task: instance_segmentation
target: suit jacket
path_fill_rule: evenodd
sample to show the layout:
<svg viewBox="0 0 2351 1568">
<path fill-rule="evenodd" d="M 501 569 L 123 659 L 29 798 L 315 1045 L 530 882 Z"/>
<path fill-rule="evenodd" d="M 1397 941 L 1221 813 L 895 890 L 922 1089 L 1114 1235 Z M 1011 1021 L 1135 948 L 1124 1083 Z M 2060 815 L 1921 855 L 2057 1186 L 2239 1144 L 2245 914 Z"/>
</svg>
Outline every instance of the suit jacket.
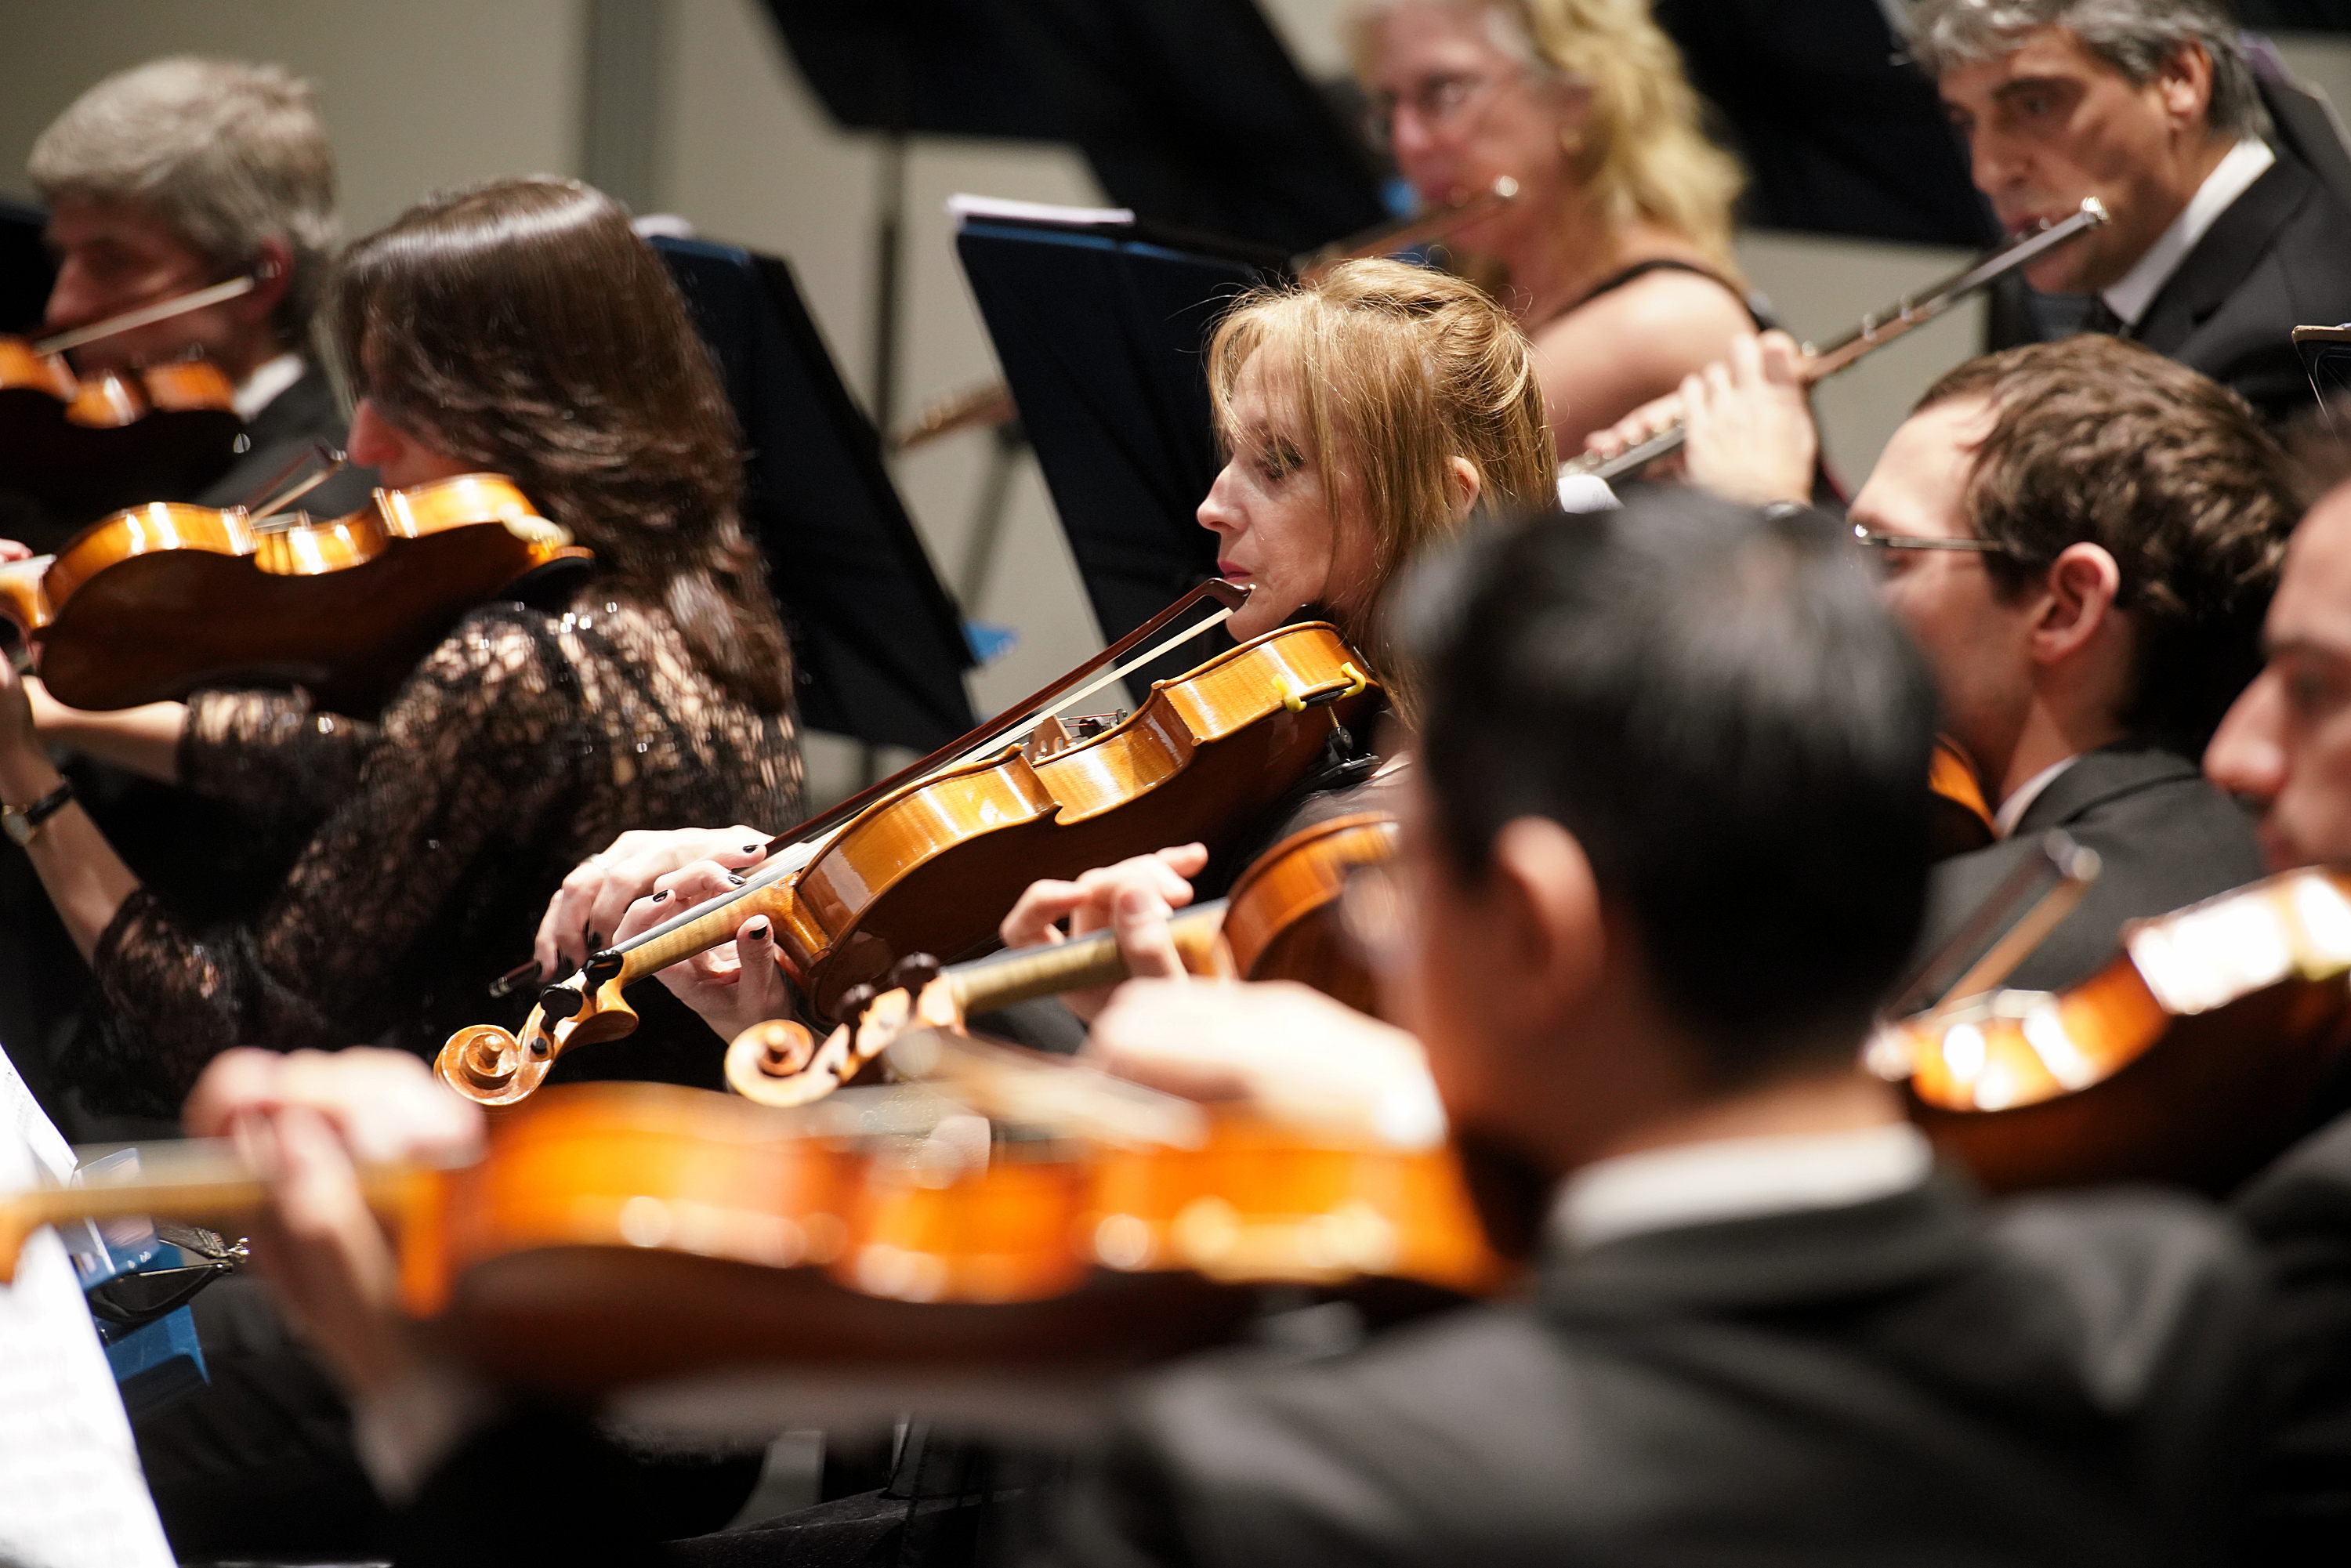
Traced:
<svg viewBox="0 0 2351 1568">
<path fill-rule="evenodd" d="M 2193 760 L 2158 746 L 2129 739 L 2085 754 L 2032 800 L 2010 839 L 1940 862 L 1933 876 L 1919 954 L 1938 954 L 2015 866 L 2035 855 L 2040 834 L 2059 828 L 2101 856 L 2103 871 L 2076 908 L 2005 982 L 2011 988 L 2054 990 L 2074 983 L 2105 965 L 2118 951 L 2120 927 L 2128 920 L 2161 915 L 2255 881 L 2267 873 L 2251 820 L 2242 809 L 2204 780 Z"/>
<path fill-rule="evenodd" d="M 2155 297 L 2129 336 L 2241 392 L 2273 425 L 2314 406 L 2314 393 L 2289 336 L 2294 326 L 2351 323 L 2351 215 L 2305 167 L 2282 152 L 2277 162 L 2221 214 Z"/>
<path fill-rule="evenodd" d="M 1069 1498 L 1050 1560 L 1061 1563 L 1313 1564 L 2179 1563 L 2219 1561 L 2239 1519 L 2245 1446 L 2259 1413 L 2252 1345 L 2259 1295 L 2242 1243 L 2208 1207 L 2180 1196 L 2118 1192 L 2032 1200 L 1995 1214 L 1957 1180 L 1941 1176 L 1907 1192 L 1856 1206 L 1649 1232 L 1550 1260 L 1532 1303 L 1468 1309 L 1342 1358 L 1296 1365 L 1248 1357 L 1166 1377 L 1138 1401 L 1101 1469 Z"/>
<path fill-rule="evenodd" d="M 253 498 L 253 493 L 321 440 L 340 449 L 347 437 L 348 424 L 326 375 L 316 364 L 306 361 L 302 375 L 257 413 L 246 428 L 248 448 L 204 493 L 186 498 L 204 506 L 225 507 Z M 345 469 L 297 503 L 316 517 L 342 517 L 364 505 L 375 482 L 372 469 Z"/>
<path fill-rule="evenodd" d="M 2252 1561 L 2321 1561 L 2339 1555 L 2351 1534 L 2351 1117 L 2346 1115 L 2296 1145 L 2237 1196 L 2233 1206 L 2256 1239 L 2269 1283 L 2264 1318 L 2264 1362 L 2271 1375 L 2274 1414 L 2255 1495 Z"/>
</svg>

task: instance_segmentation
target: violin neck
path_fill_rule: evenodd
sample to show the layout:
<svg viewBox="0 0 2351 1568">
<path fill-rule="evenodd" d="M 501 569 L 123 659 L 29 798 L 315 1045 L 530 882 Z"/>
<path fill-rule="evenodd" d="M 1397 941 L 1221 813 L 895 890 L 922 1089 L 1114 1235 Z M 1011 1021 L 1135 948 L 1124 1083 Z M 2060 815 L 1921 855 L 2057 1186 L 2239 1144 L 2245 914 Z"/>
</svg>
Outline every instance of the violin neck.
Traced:
<svg viewBox="0 0 2351 1568">
<path fill-rule="evenodd" d="M 780 879 L 772 883 L 748 885 L 716 901 L 705 913 L 683 918 L 649 931 L 621 949 L 624 963 L 616 983 L 623 988 L 670 965 L 698 955 L 732 940 L 742 924 L 763 914 L 773 925 L 791 899 L 791 884 Z"/>
<path fill-rule="evenodd" d="M 208 1140 L 141 1145 L 142 1170 L 119 1177 L 97 1177 L 74 1186 L 30 1188 L 0 1196 L 0 1284 L 12 1281 L 24 1240 L 40 1228 L 82 1221 L 163 1218 L 193 1223 L 235 1223 L 266 1207 L 268 1190 L 266 1179 L 224 1144 Z M 360 1177 L 371 1205 L 382 1210 L 395 1208 L 405 1187 L 423 1167 L 390 1164 L 363 1166 Z"/>
<path fill-rule="evenodd" d="M 1049 946 L 1014 949 L 950 968 L 943 973 L 959 1009 L 967 1016 L 1047 996 L 1113 984 L 1129 977 L 1113 932 L 1102 930 Z M 1170 921 L 1171 933 L 1188 970 L 1208 967 L 1207 955 L 1219 931 L 1227 904 L 1220 900 L 1178 911 Z"/>
</svg>

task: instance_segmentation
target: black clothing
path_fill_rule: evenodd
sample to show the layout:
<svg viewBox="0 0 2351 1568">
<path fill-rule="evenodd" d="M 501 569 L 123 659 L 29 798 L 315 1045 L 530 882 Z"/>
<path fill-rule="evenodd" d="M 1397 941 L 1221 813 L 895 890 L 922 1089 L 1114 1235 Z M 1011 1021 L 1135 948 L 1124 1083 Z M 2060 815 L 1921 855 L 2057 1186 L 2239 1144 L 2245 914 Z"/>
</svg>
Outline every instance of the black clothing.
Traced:
<svg viewBox="0 0 2351 1568">
<path fill-rule="evenodd" d="M 473 611 L 420 665 L 374 724 L 313 711 L 299 693 L 204 692 L 191 700 L 178 771 L 187 789 L 234 802 L 306 840 L 292 870 L 257 918 L 226 925 L 194 921 L 152 888 L 135 890 L 99 940 L 93 960 L 103 1032 L 65 1064 L 67 1077 L 104 1108 L 169 1113 L 212 1057 L 237 1043 L 328 1049 L 371 1040 L 432 1055 L 455 1030 L 475 1022 L 518 1025 L 531 998 L 489 1000 L 490 982 L 528 955 L 541 911 L 567 872 L 624 831 L 697 821 L 790 822 L 799 819 L 800 769 L 790 714 L 759 712 L 719 687 L 693 663 L 665 612 L 607 599 L 592 580 L 563 616 L 506 602 Z M 705 1029 L 698 1031 L 715 1079 L 718 1053 Z M 611 1048 L 614 1070 L 643 1067 Z"/>
<path fill-rule="evenodd" d="M 1655 272 L 1672 271 L 1691 274 L 1717 284 L 1738 299 L 1760 332 L 1778 325 L 1757 296 L 1743 289 L 1715 270 L 1698 264 L 1673 258 L 1652 258 L 1632 264 L 1605 277 L 1569 305 L 1553 313 L 1543 322 L 1529 326 L 1530 332 L 1571 314 L 1596 299 Z"/>
<path fill-rule="evenodd" d="M 1919 952 L 1936 956 L 2018 864 L 2036 854 L 2039 834 L 2059 827 L 2102 857 L 2103 870 L 2078 906 L 2003 983 L 2011 988 L 2055 990 L 2099 969 L 2119 951 L 2119 931 L 2125 921 L 2162 915 L 2255 881 L 2267 873 L 2251 820 L 2242 809 L 2204 780 L 2195 761 L 2151 743 L 2126 740 L 2084 754 L 2029 805 L 2010 839 L 1943 861 L 1934 871 Z"/>
<path fill-rule="evenodd" d="M 187 499 L 204 507 L 227 507 L 257 498 L 253 493 L 321 440 L 340 450 L 347 435 L 347 422 L 324 371 L 306 361 L 303 374 L 261 409 L 246 426 L 247 447 L 214 485 Z M 295 503 L 316 518 L 346 516 L 365 505 L 376 481 L 373 470 L 347 467 Z"/>
<path fill-rule="evenodd" d="M 2343 1117 L 2297 1145 L 2237 1195 L 2232 1206 L 2253 1235 L 2269 1279 L 2263 1354 L 2272 1379 L 2274 1411 L 2255 1494 L 2248 1562 L 2318 1562 L 2338 1555 L 2351 1534 L 2351 1117 Z"/>
<path fill-rule="evenodd" d="M 2273 425 L 2314 407 L 2314 394 L 2290 338 L 2294 326 L 2351 323 L 2351 214 L 2300 162 L 2283 154 L 2223 212 L 2164 284 L 2128 335 L 2182 364 L 2203 372 L 2241 393 Z"/>
<path fill-rule="evenodd" d="M 2259 1413 L 2252 1343 L 2258 1299 L 2242 1242 L 2202 1204 L 2168 1195 L 2126 1193 L 2036 1199 L 1991 1212 L 1952 1179 L 1940 1178 L 1873 1203 L 1644 1233 L 1549 1260 L 1532 1303 L 1468 1309 L 1327 1363 L 1283 1365 L 1258 1354 L 1198 1364 L 1147 1386 L 1096 1471 L 1071 1495 L 1050 1561 L 1058 1565 L 1384 1564 L 2185 1563 L 2220 1561 L 2237 1517 L 2244 1453 Z"/>
</svg>

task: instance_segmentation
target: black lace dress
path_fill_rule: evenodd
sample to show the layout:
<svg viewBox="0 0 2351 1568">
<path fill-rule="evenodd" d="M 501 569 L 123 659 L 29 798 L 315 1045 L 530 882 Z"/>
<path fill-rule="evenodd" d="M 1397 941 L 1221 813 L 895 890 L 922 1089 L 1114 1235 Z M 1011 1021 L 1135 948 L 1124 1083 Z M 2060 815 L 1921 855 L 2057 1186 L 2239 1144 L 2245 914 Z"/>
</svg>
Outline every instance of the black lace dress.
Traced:
<svg viewBox="0 0 2351 1568">
<path fill-rule="evenodd" d="M 187 789 L 231 801 L 301 843 L 287 879 L 254 919 L 207 924 L 149 888 L 132 894 L 100 938 L 93 960 L 100 1016 L 82 1030 L 63 1073 L 99 1110 L 172 1115 L 211 1057 L 240 1043 L 286 1050 L 371 1042 L 432 1054 L 454 1030 L 473 1023 L 517 1024 L 530 999 L 491 1000 L 490 982 L 528 956 L 539 915 L 566 872 L 623 831 L 742 822 L 778 831 L 799 818 L 800 763 L 791 715 L 759 712 L 725 693 L 695 667 L 664 612 L 610 598 L 592 584 L 560 616 L 509 602 L 473 612 L 420 666 L 375 723 L 316 711 L 298 694 L 211 691 L 193 699 L 179 766 Z M 597 1067 L 632 1076 L 625 1044 Z"/>
</svg>

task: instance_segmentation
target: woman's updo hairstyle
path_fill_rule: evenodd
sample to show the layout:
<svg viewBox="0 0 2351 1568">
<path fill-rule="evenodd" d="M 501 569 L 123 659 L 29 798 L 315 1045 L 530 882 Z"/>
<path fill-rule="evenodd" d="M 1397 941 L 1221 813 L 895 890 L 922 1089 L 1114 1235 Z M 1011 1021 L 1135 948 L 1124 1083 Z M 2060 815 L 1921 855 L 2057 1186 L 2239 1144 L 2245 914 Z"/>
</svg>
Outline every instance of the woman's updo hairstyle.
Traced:
<svg viewBox="0 0 2351 1568">
<path fill-rule="evenodd" d="M 1411 556 L 1456 525 L 1451 460 L 1465 457 L 1479 474 L 1480 509 L 1508 515 L 1548 503 L 1555 484 L 1553 449 L 1529 343 L 1511 317 L 1474 284 L 1429 268 L 1386 259 L 1343 263 L 1313 281 L 1263 287 L 1242 296 L 1221 319 L 1209 343 L 1207 371 L 1218 434 L 1229 449 L 1243 439 L 1231 413 L 1235 386 L 1244 365 L 1259 355 L 1273 396 L 1295 398 L 1301 432 L 1339 527 L 1347 527 L 1351 500 L 1372 534 L 1370 581 L 1330 585 L 1331 609 L 1364 650 L 1378 657 L 1371 616 L 1385 586 Z"/>
</svg>

